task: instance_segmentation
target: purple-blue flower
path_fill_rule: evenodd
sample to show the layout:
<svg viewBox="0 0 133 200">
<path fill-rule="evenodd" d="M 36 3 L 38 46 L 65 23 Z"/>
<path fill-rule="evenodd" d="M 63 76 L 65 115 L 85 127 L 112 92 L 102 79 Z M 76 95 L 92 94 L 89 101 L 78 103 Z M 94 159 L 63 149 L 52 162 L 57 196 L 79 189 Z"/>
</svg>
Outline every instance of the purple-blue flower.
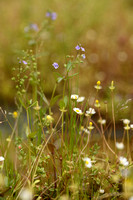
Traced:
<svg viewBox="0 0 133 200">
<path fill-rule="evenodd" d="M 80 46 L 78 44 L 75 48 L 76 50 L 80 50 Z"/>
<path fill-rule="evenodd" d="M 51 14 L 51 18 L 52 20 L 56 20 L 57 16 L 56 12 L 52 12 Z"/>
<path fill-rule="evenodd" d="M 82 49 L 80 50 L 85 52 L 85 50 L 82 46 L 81 48 Z"/>
<path fill-rule="evenodd" d="M 55 62 L 51 65 L 56 69 L 59 67 L 58 63 Z"/>
<path fill-rule="evenodd" d="M 51 12 L 47 11 L 46 13 L 46 17 L 50 17 L 51 16 Z"/>
<path fill-rule="evenodd" d="M 34 24 L 30 24 L 24 28 L 24 32 L 26 32 L 26 33 L 30 31 L 30 30 L 37 31 L 38 31 L 38 25 L 33 23 Z"/>
<path fill-rule="evenodd" d="M 86 58 L 85 54 L 82 54 L 81 56 L 84 60 Z"/>
<path fill-rule="evenodd" d="M 22 61 L 23 63 L 23 64 L 27 65 L 27 62 L 26 61 Z"/>
<path fill-rule="evenodd" d="M 35 30 L 33 31 L 38 31 L 38 27 L 37 24 L 30 24 L 30 29 Z"/>
<path fill-rule="evenodd" d="M 46 17 L 51 18 L 51 20 L 54 20 L 52 21 L 56 20 L 57 16 L 57 13 L 56 12 L 52 12 L 48 11 L 47 13 L 46 11 Z"/>
</svg>

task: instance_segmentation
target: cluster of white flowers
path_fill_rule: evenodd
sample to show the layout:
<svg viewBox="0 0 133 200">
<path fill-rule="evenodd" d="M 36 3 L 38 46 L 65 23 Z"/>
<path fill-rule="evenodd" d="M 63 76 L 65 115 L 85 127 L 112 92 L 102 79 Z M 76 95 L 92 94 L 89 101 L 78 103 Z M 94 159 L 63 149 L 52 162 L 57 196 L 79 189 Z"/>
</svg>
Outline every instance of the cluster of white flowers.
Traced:
<svg viewBox="0 0 133 200">
<path fill-rule="evenodd" d="M 86 115 L 94 115 L 96 113 L 95 109 L 91 108 L 90 108 L 86 111 Z"/>
<path fill-rule="evenodd" d="M 80 96 L 76 94 L 72 94 L 71 97 L 71 99 L 78 102 L 79 103 L 83 102 L 85 98 L 84 96 L 78 97 Z M 87 109 L 89 110 L 86 110 L 85 116 L 90 116 L 95 114 L 96 113 L 95 109 L 91 108 Z M 82 115 L 83 113 L 81 109 L 76 107 L 73 108 L 73 109 L 77 114 Z"/>
<path fill-rule="evenodd" d="M 83 102 L 85 98 L 84 96 L 78 97 L 80 96 L 76 94 L 72 94 L 71 97 L 72 100 L 75 100 L 79 103 Z"/>
</svg>

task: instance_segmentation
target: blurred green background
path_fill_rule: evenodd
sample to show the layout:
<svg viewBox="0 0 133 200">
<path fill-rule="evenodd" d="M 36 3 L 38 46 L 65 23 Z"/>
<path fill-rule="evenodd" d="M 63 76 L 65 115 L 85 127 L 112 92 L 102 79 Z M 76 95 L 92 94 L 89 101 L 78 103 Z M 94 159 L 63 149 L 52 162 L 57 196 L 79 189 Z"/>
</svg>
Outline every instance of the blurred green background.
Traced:
<svg viewBox="0 0 133 200">
<path fill-rule="evenodd" d="M 113 79 L 117 88 L 116 93 L 116 98 L 118 102 L 128 99 L 133 97 L 133 33 L 133 0 L 119 0 L 115 1 L 109 0 L 57 0 L 1 0 L 0 3 L 1 24 L 0 37 L 0 89 L 0 101 L 1 105 L 14 105 L 14 99 L 16 90 L 14 83 L 11 79 L 13 75 L 12 68 L 18 64 L 17 57 L 21 56 L 21 50 L 34 49 L 34 39 L 37 34 L 35 30 L 27 34 L 26 29 L 31 24 L 37 24 L 38 29 L 48 23 L 48 27 L 44 29 L 39 38 L 40 42 L 39 50 L 40 54 L 38 63 L 38 67 L 41 72 L 41 76 L 44 86 L 44 91 L 46 95 L 50 96 L 52 90 L 55 83 L 53 75 L 54 70 L 52 66 L 52 62 L 58 62 L 60 67 L 59 67 L 58 71 L 63 71 L 63 65 L 65 62 L 65 55 L 70 54 L 76 55 L 75 46 L 80 42 L 85 49 L 86 58 L 84 64 L 81 65 L 80 72 L 79 91 L 80 95 L 88 97 L 94 92 L 94 86 L 98 79 L 102 82 L 102 86 L 106 88 L 107 87 Z M 57 13 L 57 19 L 50 22 L 45 13 L 49 10 Z M 102 99 L 109 99 L 107 88 L 102 95 Z M 130 108 L 128 111 L 131 117 Z"/>
</svg>

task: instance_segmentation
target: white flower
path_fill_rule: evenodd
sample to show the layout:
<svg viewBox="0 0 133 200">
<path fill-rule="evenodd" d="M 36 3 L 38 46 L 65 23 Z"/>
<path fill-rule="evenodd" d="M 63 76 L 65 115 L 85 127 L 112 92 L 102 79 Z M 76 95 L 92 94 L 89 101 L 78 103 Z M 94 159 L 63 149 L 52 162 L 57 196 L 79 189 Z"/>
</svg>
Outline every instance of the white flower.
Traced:
<svg viewBox="0 0 133 200">
<path fill-rule="evenodd" d="M 99 189 L 99 191 L 102 195 L 104 193 L 104 189 Z"/>
<path fill-rule="evenodd" d="M 133 124 L 132 125 L 131 123 L 130 128 L 133 129 Z"/>
<path fill-rule="evenodd" d="M 97 85 L 93 86 L 98 90 L 102 89 L 101 82 L 99 81 L 97 81 Z"/>
<path fill-rule="evenodd" d="M 130 123 L 130 120 L 126 119 L 123 119 L 123 123 L 127 125 L 128 124 Z"/>
<path fill-rule="evenodd" d="M 89 126 L 87 127 L 90 131 L 95 128 L 93 127 L 95 126 L 91 126 L 93 125 L 92 122 L 89 122 Z"/>
<path fill-rule="evenodd" d="M 129 199 L 129 200 L 133 200 L 133 196 L 132 195 Z"/>
<path fill-rule="evenodd" d="M 73 109 L 77 114 L 82 115 L 83 113 L 81 109 L 77 108 L 73 108 Z"/>
<path fill-rule="evenodd" d="M 92 115 L 96 113 L 95 109 L 91 108 L 88 108 L 90 109 L 86 111 L 87 116 L 88 115 Z"/>
<path fill-rule="evenodd" d="M 119 156 L 120 164 L 122 164 L 124 166 L 128 166 L 129 165 L 129 161 L 128 163 L 127 158 L 121 156 L 120 158 Z"/>
<path fill-rule="evenodd" d="M 72 100 L 77 100 L 79 96 L 75 94 L 72 94 L 71 97 Z"/>
<path fill-rule="evenodd" d="M 87 168 L 91 168 L 92 166 L 92 162 L 90 158 L 86 157 L 82 159 L 84 160 L 82 161 L 85 161 L 85 165 Z"/>
<path fill-rule="evenodd" d="M 4 161 L 4 157 L 0 156 L 0 161 Z"/>
<path fill-rule="evenodd" d="M 79 97 L 77 100 L 77 102 L 83 102 L 85 98 L 86 97 Z"/>
<path fill-rule="evenodd" d="M 123 128 L 126 130 L 130 130 L 130 126 L 128 124 Z"/>
<path fill-rule="evenodd" d="M 21 193 L 20 195 L 20 199 L 23 200 L 32 200 L 33 198 L 32 190 L 28 188 L 24 188 Z"/>
<path fill-rule="evenodd" d="M 84 132 L 88 134 L 90 134 L 90 131 L 88 129 L 84 128 L 83 131 Z"/>
<path fill-rule="evenodd" d="M 106 124 L 106 120 L 104 119 L 99 119 L 98 122 L 103 125 Z"/>
<path fill-rule="evenodd" d="M 124 149 L 124 145 L 121 141 L 120 143 L 116 142 L 116 148 L 120 150 Z"/>
</svg>

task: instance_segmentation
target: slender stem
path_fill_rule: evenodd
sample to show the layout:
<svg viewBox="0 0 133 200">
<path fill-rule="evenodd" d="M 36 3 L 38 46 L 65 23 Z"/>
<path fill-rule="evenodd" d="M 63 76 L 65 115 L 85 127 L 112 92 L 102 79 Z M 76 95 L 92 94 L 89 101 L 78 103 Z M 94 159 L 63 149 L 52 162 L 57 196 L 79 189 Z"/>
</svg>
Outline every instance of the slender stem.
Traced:
<svg viewBox="0 0 133 200">
<path fill-rule="evenodd" d="M 28 138 L 28 142 L 29 146 L 28 144 L 29 148 L 29 172 L 31 168 L 31 154 L 30 141 L 31 143 L 29 136 Z M 27 117 L 28 129 L 28 134 L 30 134 L 31 130 L 30 129 L 30 125 L 29 118 L 28 107 L 26 110 Z"/>
<path fill-rule="evenodd" d="M 76 162 L 77 163 L 81 155 L 86 148 L 89 143 L 89 137 L 91 133 L 91 131 L 89 135 L 88 133 L 88 138 L 86 144 L 83 149 L 82 149 Z"/>
<path fill-rule="evenodd" d="M 112 115 L 114 128 L 114 135 L 115 149 L 115 153 L 116 151 L 116 133 L 115 120 L 114 107 L 114 94 L 112 90 Z"/>
<path fill-rule="evenodd" d="M 127 154 L 129 157 L 130 161 L 132 161 L 131 156 L 130 148 L 129 135 L 129 130 L 127 130 Z"/>
</svg>

